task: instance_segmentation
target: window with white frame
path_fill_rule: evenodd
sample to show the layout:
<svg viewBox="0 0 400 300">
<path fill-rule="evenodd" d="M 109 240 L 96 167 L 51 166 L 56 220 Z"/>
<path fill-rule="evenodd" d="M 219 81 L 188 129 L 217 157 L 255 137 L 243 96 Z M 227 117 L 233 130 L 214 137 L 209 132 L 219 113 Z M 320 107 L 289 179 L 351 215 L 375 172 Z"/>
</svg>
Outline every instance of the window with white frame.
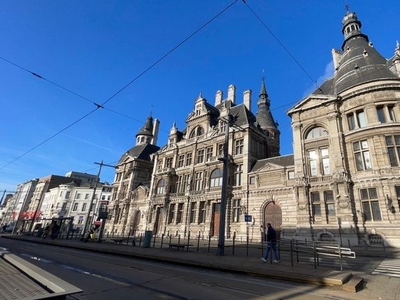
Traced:
<svg viewBox="0 0 400 300">
<path fill-rule="evenodd" d="M 381 221 L 382 219 L 381 214 L 378 197 L 377 193 L 376 188 L 367 188 L 365 189 L 360 189 L 361 203 L 362 205 L 364 221 Z"/>
<path fill-rule="evenodd" d="M 387 147 L 387 151 L 389 158 L 390 163 L 392 167 L 400 165 L 400 135 L 393 135 L 388 136 L 385 136 L 386 145 Z"/>
<path fill-rule="evenodd" d="M 212 156 L 213 152 L 213 148 L 211 147 L 207 147 L 206 150 L 206 162 L 209 161 L 211 161 Z"/>
<path fill-rule="evenodd" d="M 165 191 L 165 183 L 164 179 L 163 179 L 159 180 L 159 181 L 157 185 L 157 194 L 163 194 Z"/>
<path fill-rule="evenodd" d="M 324 198 L 326 213 L 327 218 L 336 215 L 335 208 L 334 200 L 333 191 L 329 190 L 330 191 L 324 191 Z M 326 220 L 329 221 L 329 219 Z"/>
<path fill-rule="evenodd" d="M 233 199 L 232 202 L 232 222 L 235 223 L 239 222 L 240 220 L 240 211 L 241 199 Z"/>
<path fill-rule="evenodd" d="M 395 105 L 380 105 L 376 107 L 377 114 L 379 122 L 382 123 L 394 122 L 395 121 L 394 106 Z"/>
<path fill-rule="evenodd" d="M 224 154 L 224 144 L 218 144 L 217 153 L 218 156 L 223 156 Z"/>
<path fill-rule="evenodd" d="M 236 164 L 235 175 L 235 180 L 234 185 L 237 186 L 241 186 L 242 184 L 243 167 L 243 165 L 242 164 L 238 164 L 237 166 Z"/>
<path fill-rule="evenodd" d="M 210 187 L 215 187 L 222 186 L 222 179 L 223 175 L 221 170 L 219 169 L 215 169 L 212 173 L 210 177 Z"/>
<path fill-rule="evenodd" d="M 360 171 L 369 170 L 372 168 L 370 154 L 367 140 L 362 140 L 364 141 L 353 142 L 353 147 L 355 158 L 356 167 L 357 171 Z"/>
<path fill-rule="evenodd" d="M 190 205 L 190 223 L 195 223 L 196 209 L 196 202 L 191 202 Z"/>
<path fill-rule="evenodd" d="M 183 179 L 183 175 L 179 175 L 176 183 L 176 189 L 177 193 L 182 193 L 186 190 L 184 190 Z"/>
<path fill-rule="evenodd" d="M 204 149 L 199 149 L 197 152 L 197 163 L 203 163 L 204 161 Z"/>
<path fill-rule="evenodd" d="M 321 207 L 320 196 L 319 192 L 311 192 L 310 194 L 311 198 L 312 208 L 312 213 L 314 219 L 315 217 L 316 216 L 321 216 Z"/>
<path fill-rule="evenodd" d="M 172 167 L 173 159 L 172 157 L 168 157 L 166 158 L 166 162 L 165 166 L 166 168 L 170 168 Z"/>
<path fill-rule="evenodd" d="M 239 139 L 235 141 L 235 155 L 238 155 L 243 154 L 244 141 L 243 139 Z"/>
<path fill-rule="evenodd" d="M 186 156 L 186 166 L 190 166 L 192 163 L 192 153 L 187 153 Z"/>
<path fill-rule="evenodd" d="M 203 172 L 197 172 L 195 175 L 195 191 L 201 191 L 203 188 Z"/>
<path fill-rule="evenodd" d="M 86 211 L 87 207 L 87 205 L 85 202 L 82 206 L 82 211 Z"/>
<path fill-rule="evenodd" d="M 80 199 L 81 195 L 80 193 L 76 192 L 75 199 Z"/>
<path fill-rule="evenodd" d="M 308 152 L 309 162 L 310 174 L 311 176 L 328 175 L 331 173 L 330 170 L 329 152 L 328 148 L 321 148 L 319 149 L 309 150 Z"/>
<path fill-rule="evenodd" d="M 184 166 L 184 155 L 179 155 L 178 158 L 178 162 L 177 167 L 179 168 Z"/>
<path fill-rule="evenodd" d="M 74 203 L 72 211 L 77 211 L 78 207 L 78 203 Z"/>
<path fill-rule="evenodd" d="M 347 118 L 348 126 L 349 130 L 354 130 L 358 128 L 361 128 L 366 126 L 366 119 L 365 114 L 363 110 L 358 110 L 358 111 L 347 114 Z"/>
</svg>

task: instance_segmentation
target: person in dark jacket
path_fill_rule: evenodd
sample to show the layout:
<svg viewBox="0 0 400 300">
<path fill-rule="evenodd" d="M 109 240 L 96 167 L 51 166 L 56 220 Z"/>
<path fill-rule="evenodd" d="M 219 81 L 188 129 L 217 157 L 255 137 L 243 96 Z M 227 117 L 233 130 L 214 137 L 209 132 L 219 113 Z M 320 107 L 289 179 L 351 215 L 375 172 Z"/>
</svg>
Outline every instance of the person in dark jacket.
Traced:
<svg viewBox="0 0 400 300">
<path fill-rule="evenodd" d="M 276 232 L 274 228 L 272 227 L 270 223 L 267 223 L 267 232 L 266 236 L 267 244 L 265 255 L 260 259 L 267 263 L 268 255 L 272 248 L 272 250 L 274 254 L 275 259 L 273 261 L 274 263 L 278 263 L 279 262 L 279 258 L 277 249 L 276 245 L 277 243 Z"/>
</svg>

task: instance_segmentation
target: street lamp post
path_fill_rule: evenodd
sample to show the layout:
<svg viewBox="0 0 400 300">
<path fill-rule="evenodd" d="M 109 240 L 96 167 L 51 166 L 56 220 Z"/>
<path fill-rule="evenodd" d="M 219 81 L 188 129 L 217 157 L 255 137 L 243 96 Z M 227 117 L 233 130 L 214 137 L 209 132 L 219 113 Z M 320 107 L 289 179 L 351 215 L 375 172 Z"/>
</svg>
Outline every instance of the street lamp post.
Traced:
<svg viewBox="0 0 400 300">
<path fill-rule="evenodd" d="M 85 223 L 83 234 L 85 234 L 88 228 L 89 221 L 90 217 L 90 214 L 92 210 L 93 203 L 95 199 L 97 187 L 99 182 L 100 178 L 101 171 L 103 166 L 106 166 L 115 168 L 115 166 L 103 163 L 103 159 L 100 163 L 96 162 L 94 163 L 96 164 L 100 165 L 99 166 L 98 174 L 97 175 L 96 180 L 91 199 L 90 204 L 86 218 Z"/>
<path fill-rule="evenodd" d="M 229 133 L 229 129 L 231 121 L 232 116 L 228 113 L 228 119 L 226 123 L 225 139 L 224 144 L 223 159 L 219 159 L 223 161 L 223 168 L 222 189 L 221 194 L 220 213 L 219 234 L 218 238 L 218 242 L 217 255 L 222 256 L 224 255 L 225 239 L 225 228 L 226 212 L 227 198 L 228 176 L 228 155 Z"/>
</svg>

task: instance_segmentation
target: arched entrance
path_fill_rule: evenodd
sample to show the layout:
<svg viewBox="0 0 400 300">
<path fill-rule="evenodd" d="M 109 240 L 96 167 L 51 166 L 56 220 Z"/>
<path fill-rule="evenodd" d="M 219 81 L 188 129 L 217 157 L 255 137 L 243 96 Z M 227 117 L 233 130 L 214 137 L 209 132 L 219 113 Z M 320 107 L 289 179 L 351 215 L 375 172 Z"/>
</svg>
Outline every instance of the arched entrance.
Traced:
<svg viewBox="0 0 400 300">
<path fill-rule="evenodd" d="M 267 223 L 271 223 L 272 227 L 276 230 L 277 237 L 279 240 L 280 236 L 281 229 L 282 223 L 282 211 L 280 206 L 273 201 L 270 201 L 266 206 L 264 210 L 264 220 L 263 225 L 265 229 L 267 224 Z"/>
</svg>

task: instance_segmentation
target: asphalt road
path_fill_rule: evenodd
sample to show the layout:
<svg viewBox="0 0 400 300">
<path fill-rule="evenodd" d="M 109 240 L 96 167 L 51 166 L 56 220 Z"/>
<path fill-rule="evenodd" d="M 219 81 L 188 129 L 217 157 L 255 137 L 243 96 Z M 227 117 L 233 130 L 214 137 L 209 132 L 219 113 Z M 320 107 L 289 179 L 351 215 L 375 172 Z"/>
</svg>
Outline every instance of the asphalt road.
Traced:
<svg viewBox="0 0 400 300">
<path fill-rule="evenodd" d="M 352 295 L 340 290 L 278 281 L 236 274 L 206 270 L 144 260 L 128 258 L 117 256 L 57 247 L 15 240 L 0 239 L 0 246 L 70 283 L 82 289 L 83 293 L 68 297 L 71 299 L 87 299 L 91 300 L 116 299 L 228 299 L 289 299 L 293 300 L 340 299 L 351 299 Z"/>
</svg>

